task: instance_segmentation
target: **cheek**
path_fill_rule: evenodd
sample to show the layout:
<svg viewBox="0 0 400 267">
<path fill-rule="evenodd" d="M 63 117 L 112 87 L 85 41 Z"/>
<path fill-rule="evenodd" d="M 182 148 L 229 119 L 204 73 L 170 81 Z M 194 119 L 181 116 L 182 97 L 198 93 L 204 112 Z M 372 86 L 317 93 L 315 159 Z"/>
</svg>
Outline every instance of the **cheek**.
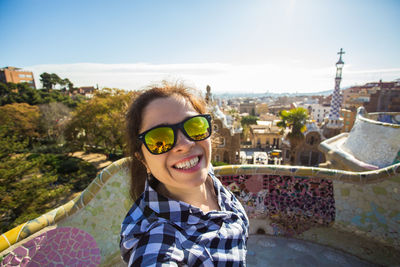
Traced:
<svg viewBox="0 0 400 267">
<path fill-rule="evenodd" d="M 147 151 L 143 151 L 144 156 L 146 165 L 152 174 L 155 174 L 165 169 L 166 159 L 166 158 L 165 154 L 159 155 L 154 155 Z"/>
<path fill-rule="evenodd" d="M 209 139 L 204 140 L 202 145 L 206 153 L 206 155 L 209 159 L 211 155 L 211 138 L 207 138 Z"/>
<path fill-rule="evenodd" d="M 148 171 L 153 172 L 154 167 L 154 163 L 156 162 L 153 155 L 145 149 L 142 148 L 142 152 L 144 157 L 144 163 Z"/>
</svg>

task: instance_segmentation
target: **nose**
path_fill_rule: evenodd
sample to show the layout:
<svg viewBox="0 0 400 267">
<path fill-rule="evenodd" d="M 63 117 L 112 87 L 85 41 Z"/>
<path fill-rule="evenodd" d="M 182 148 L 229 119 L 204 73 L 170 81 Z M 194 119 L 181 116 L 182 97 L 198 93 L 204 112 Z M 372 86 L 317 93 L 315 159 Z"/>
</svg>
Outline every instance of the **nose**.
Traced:
<svg viewBox="0 0 400 267">
<path fill-rule="evenodd" d="M 172 149 L 176 152 L 186 152 L 190 150 L 195 144 L 195 142 L 191 140 L 190 140 L 183 134 L 181 130 L 178 130 L 177 133 L 177 139 L 175 147 Z"/>
</svg>

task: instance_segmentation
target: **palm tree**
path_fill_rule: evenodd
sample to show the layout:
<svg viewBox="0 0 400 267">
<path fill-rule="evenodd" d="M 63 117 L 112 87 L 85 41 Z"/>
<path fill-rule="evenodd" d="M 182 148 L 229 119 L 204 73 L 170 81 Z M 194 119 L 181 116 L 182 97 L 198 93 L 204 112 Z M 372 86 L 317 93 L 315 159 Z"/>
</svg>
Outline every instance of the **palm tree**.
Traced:
<svg viewBox="0 0 400 267">
<path fill-rule="evenodd" d="M 306 121 L 308 117 L 308 112 L 306 109 L 299 107 L 300 108 L 291 109 L 290 111 L 284 110 L 280 112 L 281 121 L 277 122 L 277 126 L 282 128 L 282 134 L 286 129 L 290 129 L 286 136 L 290 143 L 290 161 L 293 166 L 295 163 L 295 156 L 296 148 L 299 144 L 304 138 L 303 132 L 306 130 Z"/>
</svg>

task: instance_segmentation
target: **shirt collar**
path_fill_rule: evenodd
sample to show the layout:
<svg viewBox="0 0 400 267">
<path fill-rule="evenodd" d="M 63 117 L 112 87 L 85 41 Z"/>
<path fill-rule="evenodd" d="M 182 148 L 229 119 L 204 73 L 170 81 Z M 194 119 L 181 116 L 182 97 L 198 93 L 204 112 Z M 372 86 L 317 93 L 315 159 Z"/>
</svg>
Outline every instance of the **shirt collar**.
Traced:
<svg viewBox="0 0 400 267">
<path fill-rule="evenodd" d="M 211 223 L 214 222 L 218 224 L 220 220 L 231 215 L 231 200 L 221 183 L 218 181 L 214 174 L 212 168 L 209 173 L 213 183 L 213 187 L 216 193 L 218 201 L 221 211 L 211 211 L 205 214 L 197 207 L 196 207 L 184 202 L 175 200 L 158 193 L 155 189 L 158 182 L 154 177 L 150 177 L 150 181 L 146 180 L 143 198 L 140 205 L 147 217 L 154 213 L 155 213 L 156 217 L 161 217 L 179 226 L 184 228 L 186 224 L 201 226 L 199 225 L 207 222 Z"/>
</svg>

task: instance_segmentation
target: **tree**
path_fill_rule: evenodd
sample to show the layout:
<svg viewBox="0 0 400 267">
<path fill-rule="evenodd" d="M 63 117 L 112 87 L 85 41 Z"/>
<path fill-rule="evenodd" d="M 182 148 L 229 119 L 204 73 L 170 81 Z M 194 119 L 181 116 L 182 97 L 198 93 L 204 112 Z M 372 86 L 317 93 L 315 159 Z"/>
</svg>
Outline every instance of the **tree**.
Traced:
<svg viewBox="0 0 400 267">
<path fill-rule="evenodd" d="M 60 85 L 63 89 L 67 89 L 68 87 L 68 90 L 72 91 L 73 89 L 73 83 L 67 78 L 63 79 L 60 79 L 59 83 Z"/>
<path fill-rule="evenodd" d="M 45 72 L 40 75 L 40 80 L 44 88 L 49 92 L 58 84 L 59 85 L 62 87 L 67 85 L 69 89 L 73 87 L 73 84 L 67 78 L 65 79 L 61 79 L 57 74 L 53 73 L 50 74 L 46 72 Z"/>
<path fill-rule="evenodd" d="M 53 141 L 58 141 L 62 138 L 64 129 L 67 123 L 70 118 L 71 109 L 62 103 L 58 102 L 51 102 L 53 103 L 43 104 L 39 105 L 40 113 L 40 126 L 41 130 L 48 140 Z"/>
<path fill-rule="evenodd" d="M 79 104 L 73 113 L 71 119 L 66 127 L 65 136 L 70 145 L 75 149 L 94 150 L 102 150 L 106 153 L 114 153 L 125 150 L 126 145 L 125 140 L 125 116 L 127 109 L 132 97 L 137 92 L 127 92 L 122 90 L 105 88 L 103 90 L 96 92 L 94 97 L 87 102 Z"/>
<path fill-rule="evenodd" d="M 89 163 L 76 158 L 68 157 L 64 155 L 42 154 L 31 154 L 15 153 L 27 148 L 29 142 L 23 141 L 19 141 L 19 137 L 12 136 L 8 136 L 4 128 L 0 127 L 0 229 L 0 233 L 5 232 L 22 223 L 35 218 L 57 206 L 61 205 L 67 201 L 69 196 L 84 189 L 96 175 L 96 168 Z"/>
<path fill-rule="evenodd" d="M 248 126 L 252 125 L 257 124 L 258 117 L 250 115 L 248 116 L 246 116 L 242 117 L 241 122 L 242 127 L 243 129 L 242 133 L 242 137 L 245 141 L 246 140 L 249 138 L 250 131 L 250 127 Z"/>
<path fill-rule="evenodd" d="M 0 96 L 2 99 L 5 95 L 6 96 L 11 93 L 11 91 L 7 85 L 3 83 L 0 83 Z"/>
<path fill-rule="evenodd" d="M 29 85 L 25 84 L 17 84 L 18 100 L 17 102 L 22 103 L 27 103 L 31 105 L 35 105 L 40 104 L 42 100 L 37 90 L 30 87 Z"/>
<path fill-rule="evenodd" d="M 249 126 L 247 125 L 257 124 L 258 117 L 250 115 L 248 116 L 244 116 L 241 120 L 242 127 Z"/>
<path fill-rule="evenodd" d="M 308 112 L 306 109 L 299 107 L 300 108 L 291 109 L 290 111 L 284 110 L 280 112 L 281 121 L 277 122 L 277 126 L 282 128 L 283 133 L 287 128 L 289 131 L 286 136 L 289 140 L 291 149 L 290 151 L 291 155 L 290 160 L 292 165 L 296 164 L 295 163 L 295 156 L 296 148 L 298 145 L 304 138 L 303 132 L 306 130 L 306 121 L 308 117 Z"/>
<path fill-rule="evenodd" d="M 46 72 L 45 72 L 40 75 L 40 80 L 44 88 L 47 89 L 48 93 L 52 89 L 55 84 L 53 80 L 52 79 L 52 75 Z"/>
<path fill-rule="evenodd" d="M 85 101 L 84 97 L 79 95 L 75 96 L 74 99 L 65 94 L 60 90 L 55 90 L 49 91 L 45 89 L 41 89 L 37 90 L 32 88 L 26 83 L 18 83 L 20 84 L 10 83 L 5 84 L 0 82 L 0 106 L 16 103 L 27 103 L 31 105 L 36 105 L 54 102 L 61 102 L 71 108 L 75 108 L 79 103 Z M 65 87 L 66 86 L 70 87 L 74 85 L 67 79 L 62 80 L 66 83 Z"/>
<path fill-rule="evenodd" d="M 40 103 L 41 99 L 40 95 L 36 89 L 31 88 L 28 84 L 24 83 L 14 84 L 16 83 L 9 83 L 5 84 L 0 82 L 0 107 L 7 104 L 18 103 L 27 103 L 31 105 L 35 105 Z"/>
<path fill-rule="evenodd" d="M 39 108 L 25 103 L 14 103 L 0 107 L 0 125 L 5 131 L 4 136 L 16 136 L 19 140 L 23 140 L 27 138 L 32 142 L 32 141 L 40 136 L 39 129 L 39 116 L 40 118 Z"/>
</svg>

